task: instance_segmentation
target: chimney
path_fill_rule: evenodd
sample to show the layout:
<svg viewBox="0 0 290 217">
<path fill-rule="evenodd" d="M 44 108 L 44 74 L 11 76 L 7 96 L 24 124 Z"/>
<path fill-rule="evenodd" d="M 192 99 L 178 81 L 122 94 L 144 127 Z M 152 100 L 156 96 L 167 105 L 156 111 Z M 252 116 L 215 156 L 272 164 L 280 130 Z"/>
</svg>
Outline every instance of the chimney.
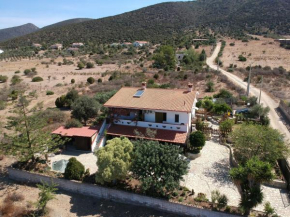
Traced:
<svg viewBox="0 0 290 217">
<path fill-rule="evenodd" d="M 146 85 L 147 83 L 146 82 L 142 82 L 142 89 L 145 90 L 146 90 Z"/>
<path fill-rule="evenodd" d="M 193 84 L 192 83 L 188 83 L 188 92 L 192 92 L 193 90 Z"/>
</svg>

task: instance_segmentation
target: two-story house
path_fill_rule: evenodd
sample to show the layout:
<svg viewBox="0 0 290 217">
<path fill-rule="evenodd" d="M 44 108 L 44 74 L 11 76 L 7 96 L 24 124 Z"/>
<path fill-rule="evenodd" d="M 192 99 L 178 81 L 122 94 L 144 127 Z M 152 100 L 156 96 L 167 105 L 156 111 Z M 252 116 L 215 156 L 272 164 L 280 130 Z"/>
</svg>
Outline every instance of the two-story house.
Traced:
<svg viewBox="0 0 290 217">
<path fill-rule="evenodd" d="M 142 88 L 130 87 L 123 87 L 110 99 L 103 105 L 109 109 L 110 126 L 107 130 L 107 135 L 116 136 L 123 136 L 131 138 L 137 138 L 141 137 L 145 139 L 155 140 L 163 142 L 182 144 L 185 144 L 189 134 L 191 131 L 191 120 L 195 117 L 196 93 L 193 89 L 193 85 L 189 83 L 187 90 L 175 89 L 168 89 L 146 88 L 146 82 L 142 82 Z M 147 129 L 151 129 L 151 133 L 149 134 Z"/>
</svg>

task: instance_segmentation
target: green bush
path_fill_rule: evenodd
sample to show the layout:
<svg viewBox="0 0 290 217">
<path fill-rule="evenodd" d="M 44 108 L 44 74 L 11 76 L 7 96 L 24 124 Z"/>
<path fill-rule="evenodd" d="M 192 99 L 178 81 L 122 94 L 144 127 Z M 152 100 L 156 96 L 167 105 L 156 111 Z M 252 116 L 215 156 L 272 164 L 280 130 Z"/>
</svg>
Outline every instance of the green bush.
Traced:
<svg viewBox="0 0 290 217">
<path fill-rule="evenodd" d="M 70 158 L 66 168 L 65 171 L 64 176 L 66 179 L 73 180 L 82 180 L 83 176 L 85 172 L 85 168 L 82 163 L 80 163 L 75 157 L 71 157 L 73 158 Z"/>
<path fill-rule="evenodd" d="M 16 73 L 14 74 L 19 74 L 21 72 L 18 70 L 14 72 Z"/>
<path fill-rule="evenodd" d="M 220 195 L 217 200 L 218 204 L 219 205 L 217 205 L 219 209 L 221 209 L 227 206 L 228 200 L 227 196 L 223 194 L 224 195 Z"/>
<path fill-rule="evenodd" d="M 81 128 L 83 126 L 80 121 L 79 121 L 76 119 L 70 119 L 72 120 L 68 120 L 65 125 L 66 130 L 67 129 L 72 128 Z"/>
<path fill-rule="evenodd" d="M 43 78 L 38 76 L 39 77 L 34 77 L 32 80 L 32 82 L 39 82 L 43 81 Z"/>
<path fill-rule="evenodd" d="M 30 69 L 25 69 L 24 72 L 25 75 L 27 75 L 32 72 L 31 71 Z"/>
<path fill-rule="evenodd" d="M 7 82 L 8 78 L 7 76 L 0 75 L 0 82 L 4 82 L 2 83 Z"/>
<path fill-rule="evenodd" d="M 47 90 L 46 95 L 54 95 L 54 92 L 52 91 L 48 91 Z"/>
<path fill-rule="evenodd" d="M 77 66 L 80 70 L 84 68 L 85 67 L 84 63 L 80 62 L 79 62 Z"/>
<path fill-rule="evenodd" d="M 200 132 L 202 131 L 197 131 L 192 133 L 191 132 L 189 139 L 189 150 L 194 151 L 199 150 L 205 145 L 206 139 L 204 133 Z"/>
<path fill-rule="evenodd" d="M 93 77 L 89 77 L 87 80 L 88 83 L 91 84 L 95 83 L 95 79 Z"/>
<path fill-rule="evenodd" d="M 247 60 L 247 58 L 242 55 L 239 55 L 238 60 L 242 62 L 248 61 Z"/>
<path fill-rule="evenodd" d="M 63 108 L 65 106 L 66 102 L 66 97 L 67 96 L 63 95 L 62 96 L 57 98 L 55 102 L 56 107 L 59 108 Z"/>
<path fill-rule="evenodd" d="M 234 124 L 234 121 L 229 119 L 225 119 L 227 120 L 222 121 L 219 126 L 219 128 L 221 131 L 225 131 L 229 132 L 227 131 L 232 131 L 232 128 Z"/>
<path fill-rule="evenodd" d="M 86 67 L 86 68 L 91 69 L 89 68 L 94 68 L 94 64 L 91 62 L 87 62 Z"/>
<path fill-rule="evenodd" d="M 0 110 L 4 110 L 6 107 L 6 102 L 1 100 L 0 101 Z"/>
<path fill-rule="evenodd" d="M 19 77 L 21 76 L 15 75 L 14 75 L 11 80 L 12 85 L 14 85 L 18 84 L 23 80 Z"/>
<path fill-rule="evenodd" d="M 102 79 L 100 77 L 98 80 L 98 83 L 102 83 Z"/>
<path fill-rule="evenodd" d="M 71 84 L 74 84 L 75 83 L 75 79 L 71 79 Z"/>
</svg>

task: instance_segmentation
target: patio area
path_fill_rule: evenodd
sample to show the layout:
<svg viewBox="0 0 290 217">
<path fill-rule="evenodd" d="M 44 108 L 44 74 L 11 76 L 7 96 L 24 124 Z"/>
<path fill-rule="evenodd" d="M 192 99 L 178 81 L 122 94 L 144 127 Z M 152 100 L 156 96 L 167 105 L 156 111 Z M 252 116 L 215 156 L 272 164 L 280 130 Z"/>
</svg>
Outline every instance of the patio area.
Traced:
<svg viewBox="0 0 290 217">
<path fill-rule="evenodd" d="M 81 151 L 73 149 L 70 149 L 63 151 L 62 154 L 56 155 L 53 157 L 49 157 L 50 163 L 51 168 L 52 168 L 52 164 L 57 161 L 64 160 L 68 160 L 73 157 L 74 157 L 84 165 L 85 169 L 87 169 L 89 168 L 91 174 L 96 172 L 98 168 L 96 164 L 97 160 L 97 157 L 93 154 L 95 153 L 89 152 Z"/>
</svg>

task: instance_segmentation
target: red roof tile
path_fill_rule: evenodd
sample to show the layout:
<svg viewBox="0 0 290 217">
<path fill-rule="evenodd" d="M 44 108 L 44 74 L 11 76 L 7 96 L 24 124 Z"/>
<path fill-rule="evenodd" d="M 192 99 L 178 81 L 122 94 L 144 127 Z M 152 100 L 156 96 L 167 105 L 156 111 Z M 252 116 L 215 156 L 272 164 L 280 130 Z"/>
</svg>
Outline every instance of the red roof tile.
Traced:
<svg viewBox="0 0 290 217">
<path fill-rule="evenodd" d="M 146 139 L 159 141 L 171 143 L 185 144 L 187 137 L 187 133 L 185 132 L 174 131 L 158 129 L 150 129 L 152 130 L 156 130 L 156 134 L 154 138 L 143 136 L 144 135 L 146 135 L 146 128 L 140 127 L 127 126 L 119 125 L 111 125 L 107 131 L 107 134 L 110 135 L 119 136 L 123 136 L 131 138 L 142 138 Z M 135 130 L 137 130 L 141 135 L 136 135 Z"/>
<path fill-rule="evenodd" d="M 66 129 L 65 127 L 61 126 L 56 130 L 51 133 L 55 134 L 59 134 L 57 135 L 72 137 L 72 136 L 87 137 L 91 137 L 98 132 L 100 128 L 99 126 L 91 127 L 91 126 L 79 128 L 72 128 Z"/>
<path fill-rule="evenodd" d="M 157 110 L 174 111 L 185 112 L 190 113 L 192 109 L 196 95 L 196 91 L 189 92 L 188 90 L 176 89 L 167 89 L 147 88 L 144 92 L 141 97 L 134 97 L 134 94 L 141 88 L 127 87 L 123 87 L 111 98 L 104 104 L 105 107 L 118 108 L 140 109 L 147 110 Z"/>
</svg>

